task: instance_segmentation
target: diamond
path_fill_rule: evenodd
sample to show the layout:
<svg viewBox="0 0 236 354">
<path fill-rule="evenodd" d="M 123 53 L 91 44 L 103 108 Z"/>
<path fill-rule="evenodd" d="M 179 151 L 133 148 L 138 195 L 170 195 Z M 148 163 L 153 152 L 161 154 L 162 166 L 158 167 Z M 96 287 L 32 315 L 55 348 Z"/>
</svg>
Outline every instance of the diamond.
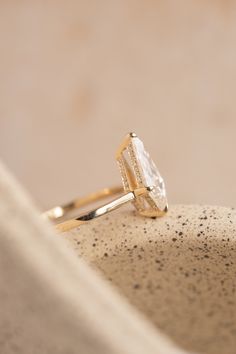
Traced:
<svg viewBox="0 0 236 354">
<path fill-rule="evenodd" d="M 146 187 L 152 187 L 151 192 L 150 190 L 149 195 L 154 203 L 156 208 L 161 210 L 165 210 L 167 206 L 167 202 L 166 191 L 164 181 L 157 168 L 155 164 L 146 150 L 142 141 L 136 136 L 131 139 L 131 141 L 136 160 L 137 166 L 142 179 L 143 185 Z"/>
</svg>

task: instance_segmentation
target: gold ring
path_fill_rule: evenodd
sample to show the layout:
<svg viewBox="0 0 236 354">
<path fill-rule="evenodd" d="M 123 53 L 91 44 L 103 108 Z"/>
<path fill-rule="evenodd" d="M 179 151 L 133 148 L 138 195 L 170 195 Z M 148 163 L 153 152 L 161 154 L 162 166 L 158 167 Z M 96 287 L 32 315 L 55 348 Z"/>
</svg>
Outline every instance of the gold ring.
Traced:
<svg viewBox="0 0 236 354">
<path fill-rule="evenodd" d="M 91 194 L 85 197 L 76 199 L 71 202 L 61 206 L 57 206 L 43 213 L 44 217 L 56 223 L 56 229 L 63 232 L 75 228 L 88 221 L 103 215 L 120 207 L 128 202 L 132 202 L 140 215 L 148 217 L 159 217 L 164 215 L 168 210 L 168 206 L 165 186 L 164 181 L 149 154 L 145 149 L 143 143 L 135 133 L 130 133 L 125 138 L 118 150 L 116 154 L 116 158 L 122 178 L 123 186 L 110 188 L 106 188 L 100 191 Z M 88 205 L 93 202 L 95 202 L 113 195 L 119 195 L 117 198 L 101 206 L 67 221 L 63 221 L 71 212 Z"/>
</svg>

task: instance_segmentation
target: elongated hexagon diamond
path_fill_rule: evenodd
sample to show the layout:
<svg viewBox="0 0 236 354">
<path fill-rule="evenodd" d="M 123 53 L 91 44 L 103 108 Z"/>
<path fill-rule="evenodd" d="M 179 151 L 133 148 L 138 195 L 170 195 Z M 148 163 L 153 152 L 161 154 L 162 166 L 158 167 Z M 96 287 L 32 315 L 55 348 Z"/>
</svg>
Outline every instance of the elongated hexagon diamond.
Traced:
<svg viewBox="0 0 236 354">
<path fill-rule="evenodd" d="M 153 201 L 156 207 L 160 210 L 165 210 L 167 207 L 167 202 L 166 191 L 164 181 L 157 168 L 155 164 L 146 150 L 142 141 L 136 136 L 134 136 L 131 141 L 133 152 L 135 156 L 138 169 L 144 186 L 149 187 L 153 187 L 149 194 Z"/>
<path fill-rule="evenodd" d="M 137 196 L 133 202 L 134 206 L 136 207 L 140 214 L 150 217 L 162 216 L 168 210 L 168 206 L 165 186 L 164 181 L 155 164 L 146 150 L 141 140 L 133 133 L 129 133 L 125 138 L 117 152 L 116 157 L 121 174 L 124 188 L 124 190 L 128 192 L 138 189 L 146 189 L 146 192 Z"/>
</svg>

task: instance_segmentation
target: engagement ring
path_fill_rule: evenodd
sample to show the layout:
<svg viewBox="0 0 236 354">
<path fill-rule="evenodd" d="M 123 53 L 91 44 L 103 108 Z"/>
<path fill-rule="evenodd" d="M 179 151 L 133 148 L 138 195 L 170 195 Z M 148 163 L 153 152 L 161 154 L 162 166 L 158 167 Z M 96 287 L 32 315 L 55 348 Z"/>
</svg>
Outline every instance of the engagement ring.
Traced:
<svg viewBox="0 0 236 354">
<path fill-rule="evenodd" d="M 78 198 L 67 204 L 55 207 L 43 213 L 43 216 L 56 223 L 56 229 L 63 232 L 77 227 L 86 222 L 116 209 L 129 202 L 132 202 L 139 214 L 148 217 L 159 217 L 165 214 L 168 210 L 168 206 L 164 181 L 149 154 L 145 149 L 143 143 L 135 133 L 130 133 L 125 138 L 116 154 L 116 158 L 121 174 L 123 186 L 117 187 L 107 188 L 82 198 Z M 67 216 L 73 211 L 97 201 L 117 194 L 117 198 L 84 214 L 76 216 L 74 219 L 64 221 Z"/>
</svg>

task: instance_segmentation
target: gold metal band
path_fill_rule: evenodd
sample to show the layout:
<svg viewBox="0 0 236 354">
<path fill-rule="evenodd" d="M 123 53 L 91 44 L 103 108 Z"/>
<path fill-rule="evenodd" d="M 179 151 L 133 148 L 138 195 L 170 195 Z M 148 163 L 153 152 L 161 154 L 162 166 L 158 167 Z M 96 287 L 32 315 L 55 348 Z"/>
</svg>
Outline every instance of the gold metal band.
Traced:
<svg viewBox="0 0 236 354">
<path fill-rule="evenodd" d="M 97 192 L 81 198 L 78 198 L 71 202 L 61 206 L 57 206 L 43 213 L 42 216 L 48 219 L 53 221 L 57 221 L 65 217 L 72 211 L 88 205 L 91 203 L 104 199 L 108 197 L 123 193 L 122 195 L 108 203 L 90 211 L 73 219 L 56 224 L 55 226 L 57 230 L 63 232 L 68 231 L 79 226 L 84 223 L 88 221 L 103 215 L 118 208 L 127 203 L 134 200 L 137 197 L 145 194 L 151 189 L 148 187 L 140 188 L 124 193 L 123 187 L 115 187 L 111 188 L 106 188 L 101 190 Z"/>
</svg>

